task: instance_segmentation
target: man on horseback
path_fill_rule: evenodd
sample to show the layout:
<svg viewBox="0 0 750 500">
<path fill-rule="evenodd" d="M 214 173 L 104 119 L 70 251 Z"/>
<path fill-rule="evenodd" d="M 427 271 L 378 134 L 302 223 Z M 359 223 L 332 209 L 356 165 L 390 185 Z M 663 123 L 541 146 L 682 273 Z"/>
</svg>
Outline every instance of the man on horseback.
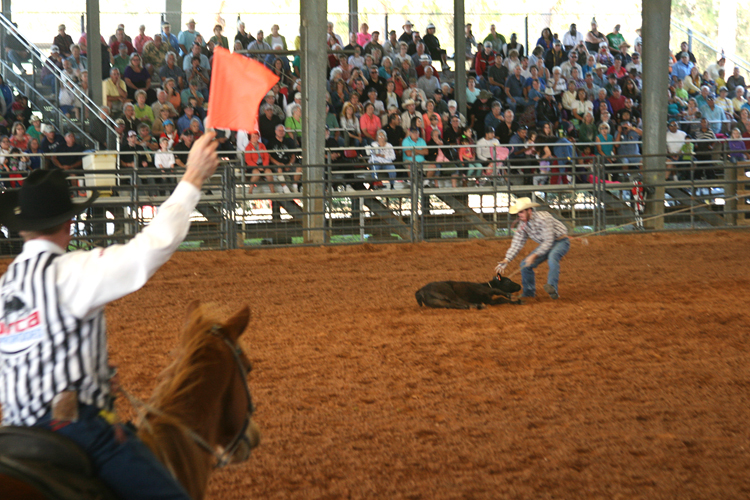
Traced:
<svg viewBox="0 0 750 500">
<path fill-rule="evenodd" d="M 98 475 L 118 498 L 161 499 L 188 499 L 189 495 L 130 429 L 113 426 L 111 377 L 113 372 L 108 363 L 107 340 L 104 308 L 106 304 L 137 290 L 170 258 L 188 232 L 190 215 L 200 198 L 202 184 L 216 171 L 218 161 L 213 132 L 208 132 L 195 143 L 189 155 L 186 170 L 179 184 L 149 225 L 127 244 L 65 253 L 71 238 L 71 219 L 91 206 L 97 194 L 81 203 L 73 203 L 63 170 L 38 170 L 31 173 L 19 191 L 9 191 L 0 195 L 0 223 L 12 231 L 19 231 L 25 242 L 23 248 L 0 281 L 0 400 L 4 425 L 43 427 L 69 437 L 83 448 L 93 461 Z"/>
</svg>

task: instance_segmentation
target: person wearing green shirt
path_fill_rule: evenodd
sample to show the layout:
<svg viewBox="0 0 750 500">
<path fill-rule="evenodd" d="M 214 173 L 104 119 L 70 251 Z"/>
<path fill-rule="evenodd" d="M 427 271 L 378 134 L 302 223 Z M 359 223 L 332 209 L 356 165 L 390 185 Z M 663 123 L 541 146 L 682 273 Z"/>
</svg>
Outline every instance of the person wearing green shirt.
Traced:
<svg viewBox="0 0 750 500">
<path fill-rule="evenodd" d="M 496 32 L 496 28 L 493 23 L 490 27 L 490 34 L 483 40 L 483 44 L 488 41 L 492 43 L 494 52 L 500 52 L 505 44 L 506 44 L 506 40 L 503 35 Z"/>
<path fill-rule="evenodd" d="M 153 124 L 155 118 L 151 106 L 146 104 L 147 93 L 144 90 L 140 89 L 135 93 L 136 103 L 134 107 L 135 113 L 135 117 L 138 121 L 149 124 L 149 126 Z"/>
<path fill-rule="evenodd" d="M 209 41 L 214 43 L 214 46 L 220 46 L 228 50 L 229 50 L 228 41 L 227 37 L 223 36 L 222 33 L 223 27 L 218 23 L 214 28 L 213 33 L 214 31 L 214 36 L 211 37 Z"/>
<path fill-rule="evenodd" d="M 119 51 L 118 55 L 114 57 L 113 62 L 113 66 L 119 69 L 122 75 L 130 62 L 130 58 L 128 52 L 127 46 L 124 43 L 119 45 Z"/>
<path fill-rule="evenodd" d="M 606 36 L 608 43 L 610 51 L 615 55 L 620 53 L 620 45 L 626 41 L 621 33 L 620 35 L 620 25 L 618 24 L 614 26 L 614 31 Z"/>
</svg>

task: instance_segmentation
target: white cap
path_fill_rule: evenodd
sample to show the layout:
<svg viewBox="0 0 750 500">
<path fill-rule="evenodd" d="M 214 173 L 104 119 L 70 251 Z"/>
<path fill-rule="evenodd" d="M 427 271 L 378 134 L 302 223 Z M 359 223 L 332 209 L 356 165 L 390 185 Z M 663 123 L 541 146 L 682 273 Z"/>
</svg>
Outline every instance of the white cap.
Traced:
<svg viewBox="0 0 750 500">
<path fill-rule="evenodd" d="M 449 100 L 448 103 L 448 107 L 457 107 L 457 102 L 454 100 Z"/>
</svg>

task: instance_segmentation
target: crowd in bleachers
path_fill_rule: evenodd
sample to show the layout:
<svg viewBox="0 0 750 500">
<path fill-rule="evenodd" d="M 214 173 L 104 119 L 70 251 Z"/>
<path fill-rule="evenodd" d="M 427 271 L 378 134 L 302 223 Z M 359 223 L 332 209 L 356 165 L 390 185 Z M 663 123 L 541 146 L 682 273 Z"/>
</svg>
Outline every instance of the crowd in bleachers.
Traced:
<svg viewBox="0 0 750 500">
<path fill-rule="evenodd" d="M 467 67 L 467 88 L 455 89 L 455 76 L 434 24 L 427 24 L 423 35 L 407 20 L 400 31 L 370 32 L 367 23 L 344 39 L 328 22 L 327 147 L 343 149 L 330 155 L 334 164 L 369 163 L 372 171 L 385 171 L 371 186 L 389 188 L 396 183 L 395 166 L 407 161 L 422 164 L 426 178 L 450 178 L 453 183 L 483 183 L 483 177 L 501 169 L 524 167 L 527 172 L 514 182 L 532 183 L 567 182 L 575 172 L 565 165 L 575 156 L 585 165 L 598 156 L 603 162 L 623 164 L 622 170 L 638 171 L 642 128 L 642 38 L 638 29 L 630 45 L 618 25 L 606 36 L 592 18 L 590 31 L 580 32 L 574 23 L 561 36 L 545 28 L 531 50 L 521 45 L 515 32 L 506 38 L 492 26 L 485 37 L 474 35 L 471 24 L 466 26 L 466 54 L 453 62 Z M 277 25 L 251 34 L 240 21 L 231 43 L 221 23 L 215 25 L 208 40 L 197 30 L 192 18 L 175 36 L 169 23 L 163 24 L 161 32 L 149 37 L 143 25 L 132 39 L 121 24 L 109 40 L 101 39 L 105 65 L 102 108 L 116 120 L 124 151 L 146 151 L 144 166 L 166 169 L 181 165 L 192 141 L 203 133 L 214 48 L 219 45 L 258 60 L 280 77 L 259 108 L 258 131 L 222 134 L 223 149 L 244 151 L 253 182 L 286 173 L 282 188 L 294 190 L 301 173 L 299 149 L 302 130 L 300 57 L 276 52 L 300 48 L 299 35 L 291 47 Z M 670 61 L 668 148 L 671 162 L 712 159 L 717 137 L 730 137 L 734 160 L 750 160 L 750 114 L 745 80 L 736 66 L 727 77 L 723 57 L 706 68 L 700 68 L 685 42 Z M 88 85 L 86 34 L 75 43 L 61 24 L 45 64 L 56 66 L 84 89 Z M 64 112 L 75 119 L 82 114 L 74 94 L 62 86 L 59 99 Z M 463 93 L 469 105 L 465 116 L 458 112 L 455 95 Z M 24 54 L 7 51 L 7 58 L 23 70 Z M 711 177 L 713 171 L 707 167 L 703 175 Z M 49 70 L 42 78 L 55 78 Z"/>
</svg>

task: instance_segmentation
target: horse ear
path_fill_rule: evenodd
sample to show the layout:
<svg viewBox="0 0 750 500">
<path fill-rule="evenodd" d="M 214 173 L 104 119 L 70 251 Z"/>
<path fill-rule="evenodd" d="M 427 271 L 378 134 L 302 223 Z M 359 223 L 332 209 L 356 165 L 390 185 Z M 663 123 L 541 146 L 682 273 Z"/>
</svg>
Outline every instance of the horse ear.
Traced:
<svg viewBox="0 0 750 500">
<path fill-rule="evenodd" d="M 225 322 L 225 329 L 233 341 L 236 341 L 245 330 L 249 322 L 251 314 L 249 307 L 247 305 L 239 311 Z"/>
</svg>

